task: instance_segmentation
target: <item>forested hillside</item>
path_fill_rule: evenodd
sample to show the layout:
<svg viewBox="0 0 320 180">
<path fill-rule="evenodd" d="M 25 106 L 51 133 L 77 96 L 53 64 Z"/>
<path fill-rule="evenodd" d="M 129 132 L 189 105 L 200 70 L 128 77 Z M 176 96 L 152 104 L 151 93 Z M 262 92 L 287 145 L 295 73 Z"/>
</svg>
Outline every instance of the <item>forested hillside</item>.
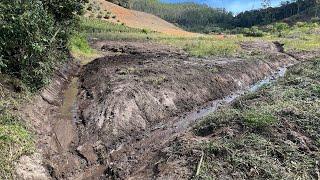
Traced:
<svg viewBox="0 0 320 180">
<path fill-rule="evenodd" d="M 317 19 L 320 14 L 320 8 L 318 0 L 298 0 L 293 2 L 286 1 L 282 3 L 281 7 L 263 9 L 243 12 L 237 15 L 234 20 L 234 25 L 238 27 L 249 27 L 257 25 L 264 25 L 279 21 L 286 21 L 292 23 L 301 20 L 307 21 L 313 19 Z"/>
<path fill-rule="evenodd" d="M 232 24 L 233 16 L 231 12 L 228 12 L 223 9 L 218 9 L 209 7 L 205 5 L 201 5 L 193 3 L 182 3 L 174 4 L 162 3 L 157 0 L 109 0 L 109 1 L 134 10 L 142 11 L 156 15 L 172 23 L 178 24 L 181 27 L 187 30 L 191 31 L 208 33 L 214 31 L 219 31 L 222 29 L 231 28 Z"/>
</svg>

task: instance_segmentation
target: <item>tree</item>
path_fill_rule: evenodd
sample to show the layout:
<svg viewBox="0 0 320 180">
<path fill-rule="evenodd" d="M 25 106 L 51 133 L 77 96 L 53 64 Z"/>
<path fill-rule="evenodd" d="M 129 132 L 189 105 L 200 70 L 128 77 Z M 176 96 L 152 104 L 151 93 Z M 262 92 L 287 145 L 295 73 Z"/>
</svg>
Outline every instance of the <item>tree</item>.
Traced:
<svg viewBox="0 0 320 180">
<path fill-rule="evenodd" d="M 67 55 L 67 45 L 69 37 L 73 27 L 77 21 L 77 14 L 80 14 L 82 11 L 84 0 L 29 0 L 25 1 L 17 0 L 1 0 L 0 5 L 0 72 L 14 76 L 20 79 L 33 90 L 41 88 L 48 80 L 53 71 L 55 66 L 63 61 Z"/>
<path fill-rule="evenodd" d="M 271 0 L 262 0 L 262 7 L 265 9 L 271 6 Z"/>
</svg>

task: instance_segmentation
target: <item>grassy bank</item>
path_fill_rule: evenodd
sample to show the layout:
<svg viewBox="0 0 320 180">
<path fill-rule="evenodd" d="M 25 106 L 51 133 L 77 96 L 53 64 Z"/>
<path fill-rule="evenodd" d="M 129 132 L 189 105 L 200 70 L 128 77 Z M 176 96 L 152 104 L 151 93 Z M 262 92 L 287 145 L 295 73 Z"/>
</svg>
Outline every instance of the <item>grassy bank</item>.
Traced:
<svg viewBox="0 0 320 180">
<path fill-rule="evenodd" d="M 297 23 L 295 26 L 282 28 L 283 29 L 278 28 L 279 25 L 272 25 L 262 33 L 263 37 L 248 37 L 247 34 L 229 35 L 202 35 L 190 37 L 182 36 L 171 36 L 151 31 L 147 29 L 139 29 L 131 28 L 119 23 L 111 23 L 100 19 L 82 18 L 81 21 L 81 33 L 72 39 L 79 41 L 75 43 L 71 43 L 71 48 L 78 54 L 90 55 L 94 51 L 91 51 L 87 42 L 93 39 L 106 40 L 146 41 L 151 41 L 159 43 L 171 45 L 183 49 L 193 56 L 200 57 L 216 56 L 221 57 L 237 57 L 245 55 L 241 49 L 239 43 L 246 41 L 262 40 L 269 41 L 278 41 L 284 43 L 286 50 L 301 51 L 320 50 L 320 26 L 315 23 Z"/>
<path fill-rule="evenodd" d="M 0 158 L 0 179 L 13 179 L 12 174 L 14 166 L 14 162 L 22 155 L 25 155 L 33 152 L 34 148 L 34 142 L 32 133 L 30 133 L 25 125 L 19 117 L 16 112 L 20 104 L 27 101 L 30 94 L 25 89 L 23 85 L 20 80 L 10 77 L 6 75 L 0 74 Z"/>
<path fill-rule="evenodd" d="M 243 179 L 316 179 L 319 173 L 320 147 L 320 64 L 320 58 L 294 67 L 290 69 L 286 76 L 273 85 L 266 86 L 257 92 L 248 94 L 237 101 L 230 107 L 222 110 L 205 118 L 194 130 L 195 134 L 199 136 L 210 136 L 209 142 L 202 144 L 202 148 L 205 153 L 204 164 L 203 162 L 199 179 L 218 179 L 228 177 Z"/>
<path fill-rule="evenodd" d="M 313 23 L 299 22 L 294 25 L 290 27 L 289 26 L 281 29 L 282 30 L 273 30 L 277 28 L 271 28 L 268 30 L 266 30 L 266 34 L 262 39 L 275 41 L 273 40 L 275 40 L 279 41 L 285 44 L 285 48 L 288 50 L 299 51 L 306 51 L 319 50 L 320 48 L 320 25 L 317 23 Z M 277 25 L 273 25 L 273 26 L 277 27 Z"/>
</svg>

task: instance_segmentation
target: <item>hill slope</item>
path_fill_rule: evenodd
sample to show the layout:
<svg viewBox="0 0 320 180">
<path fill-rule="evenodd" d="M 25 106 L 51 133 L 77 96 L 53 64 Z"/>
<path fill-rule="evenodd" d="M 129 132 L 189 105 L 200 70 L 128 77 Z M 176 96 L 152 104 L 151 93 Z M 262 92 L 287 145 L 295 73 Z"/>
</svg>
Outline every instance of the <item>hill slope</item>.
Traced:
<svg viewBox="0 0 320 180">
<path fill-rule="evenodd" d="M 197 34 L 189 32 L 188 32 L 179 28 L 172 24 L 154 15 L 138 11 L 132 10 L 127 9 L 112 3 L 108 2 L 104 0 L 92 0 L 91 2 L 99 5 L 101 9 L 102 10 L 106 10 L 112 13 L 112 14 L 116 16 L 116 18 L 106 19 L 108 21 L 116 22 L 118 21 L 125 24 L 127 26 L 134 28 L 147 29 L 167 34 L 171 35 L 186 36 L 192 36 Z"/>
</svg>

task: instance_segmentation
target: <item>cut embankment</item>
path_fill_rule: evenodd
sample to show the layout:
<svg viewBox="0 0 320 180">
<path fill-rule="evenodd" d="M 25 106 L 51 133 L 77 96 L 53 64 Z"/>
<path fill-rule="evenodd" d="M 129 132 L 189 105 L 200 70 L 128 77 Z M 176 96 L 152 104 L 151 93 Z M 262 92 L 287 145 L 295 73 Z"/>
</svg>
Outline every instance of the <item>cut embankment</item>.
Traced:
<svg viewBox="0 0 320 180">
<path fill-rule="evenodd" d="M 31 104 L 27 104 L 23 107 L 20 107 L 20 115 L 25 121 L 31 131 L 35 134 L 36 142 L 36 152 L 30 156 L 22 156 L 16 164 L 15 175 L 15 179 L 51 179 L 52 176 L 51 165 L 54 161 L 55 155 L 64 153 L 74 137 L 74 127 L 71 119 L 70 119 L 60 112 L 60 108 L 65 104 L 63 93 L 68 87 L 72 79 L 77 73 L 81 67 L 77 63 L 70 61 L 62 66 L 55 74 L 50 85 L 43 89 L 41 93 L 33 98 Z"/>
</svg>

